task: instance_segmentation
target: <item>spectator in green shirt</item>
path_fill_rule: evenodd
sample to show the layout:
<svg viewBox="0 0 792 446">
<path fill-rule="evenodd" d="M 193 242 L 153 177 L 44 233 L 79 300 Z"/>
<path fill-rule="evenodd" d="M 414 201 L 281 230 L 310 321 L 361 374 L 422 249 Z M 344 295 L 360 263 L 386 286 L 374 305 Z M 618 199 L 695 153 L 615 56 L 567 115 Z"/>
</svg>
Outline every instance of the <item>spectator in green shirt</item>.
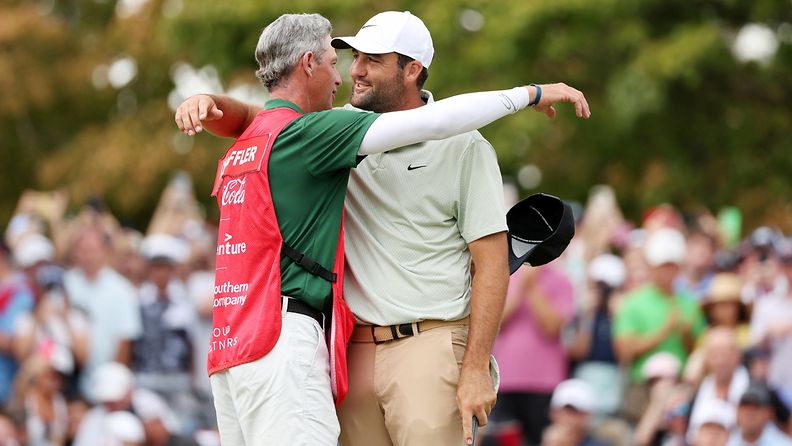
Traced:
<svg viewBox="0 0 792 446">
<path fill-rule="evenodd" d="M 626 402 L 627 415 L 640 415 L 646 403 L 646 396 L 642 371 L 644 364 L 649 357 L 658 352 L 668 352 L 676 357 L 684 364 L 695 343 L 696 338 L 705 330 L 705 320 L 694 298 L 690 296 L 677 294 L 674 290 L 673 284 L 680 271 L 680 266 L 685 257 L 685 239 L 681 233 L 672 229 L 660 229 L 648 235 L 644 248 L 644 255 L 649 271 L 649 282 L 626 296 L 615 317 L 613 329 L 616 352 L 621 363 L 629 366 L 629 376 L 631 384 L 628 388 Z"/>
</svg>

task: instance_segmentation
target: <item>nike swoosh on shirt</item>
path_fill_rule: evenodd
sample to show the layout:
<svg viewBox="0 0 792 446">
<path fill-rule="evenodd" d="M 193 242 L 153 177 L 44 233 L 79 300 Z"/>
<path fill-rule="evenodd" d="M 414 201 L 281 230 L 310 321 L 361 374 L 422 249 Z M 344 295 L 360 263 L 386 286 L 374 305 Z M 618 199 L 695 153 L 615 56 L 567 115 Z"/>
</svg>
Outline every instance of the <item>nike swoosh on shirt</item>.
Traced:
<svg viewBox="0 0 792 446">
<path fill-rule="evenodd" d="M 427 167 L 426 165 L 414 166 L 413 166 L 410 164 L 407 169 L 409 171 L 425 167 Z"/>
<path fill-rule="evenodd" d="M 372 24 L 368 25 L 365 25 L 361 27 L 361 29 L 365 29 L 365 28 L 377 26 L 378 25 Z"/>
</svg>

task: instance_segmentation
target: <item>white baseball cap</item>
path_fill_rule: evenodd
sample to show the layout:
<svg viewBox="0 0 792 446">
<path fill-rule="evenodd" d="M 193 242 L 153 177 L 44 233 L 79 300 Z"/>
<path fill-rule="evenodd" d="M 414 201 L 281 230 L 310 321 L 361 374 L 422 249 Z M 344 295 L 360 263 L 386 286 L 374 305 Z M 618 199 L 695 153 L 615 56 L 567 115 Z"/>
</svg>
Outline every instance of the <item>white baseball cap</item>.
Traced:
<svg viewBox="0 0 792 446">
<path fill-rule="evenodd" d="M 603 282 L 612 288 L 618 288 L 624 283 L 627 274 L 624 262 L 618 257 L 612 254 L 601 254 L 592 260 L 588 269 L 589 277 L 594 281 Z"/>
<path fill-rule="evenodd" d="M 684 262 L 686 253 L 686 244 L 685 239 L 681 232 L 668 228 L 663 228 L 650 233 L 647 238 L 644 247 L 644 254 L 646 261 L 649 266 L 658 266 L 670 263 L 679 265 Z"/>
<path fill-rule="evenodd" d="M 141 243 L 140 248 L 141 255 L 147 260 L 151 261 L 158 260 L 162 260 L 174 263 L 181 263 L 185 262 L 189 259 L 190 249 L 188 244 L 180 238 L 167 234 L 158 233 L 150 235 L 144 238 Z"/>
<path fill-rule="evenodd" d="M 101 365 L 95 372 L 92 377 L 92 394 L 94 400 L 99 403 L 116 402 L 122 400 L 128 393 L 134 389 L 135 382 L 133 373 L 123 364 L 116 362 L 112 362 Z"/>
<path fill-rule="evenodd" d="M 735 423 L 736 411 L 735 406 L 727 402 L 717 399 L 707 399 L 700 402 L 703 406 L 698 409 L 699 415 L 695 421 L 695 430 L 706 424 L 714 424 L 719 425 L 728 431 L 732 428 Z"/>
<path fill-rule="evenodd" d="M 355 36 L 333 38 L 331 43 L 334 48 L 341 49 L 353 48 L 363 53 L 374 54 L 384 54 L 394 52 L 415 59 L 428 69 L 432 61 L 434 53 L 432 39 L 429 31 L 423 21 L 409 12 L 388 11 L 377 14 L 366 22 Z"/>
<path fill-rule="evenodd" d="M 46 237 L 37 233 L 33 233 L 23 237 L 18 243 L 14 250 L 14 258 L 18 266 L 22 268 L 29 268 L 41 262 L 50 262 L 54 259 L 55 249 L 51 241 Z"/>
<path fill-rule="evenodd" d="M 568 406 L 570 406 L 582 412 L 592 412 L 595 406 L 593 390 L 589 384 L 581 379 L 570 379 L 560 383 L 555 389 L 552 395 L 550 406 L 554 409 L 559 409 Z"/>
</svg>

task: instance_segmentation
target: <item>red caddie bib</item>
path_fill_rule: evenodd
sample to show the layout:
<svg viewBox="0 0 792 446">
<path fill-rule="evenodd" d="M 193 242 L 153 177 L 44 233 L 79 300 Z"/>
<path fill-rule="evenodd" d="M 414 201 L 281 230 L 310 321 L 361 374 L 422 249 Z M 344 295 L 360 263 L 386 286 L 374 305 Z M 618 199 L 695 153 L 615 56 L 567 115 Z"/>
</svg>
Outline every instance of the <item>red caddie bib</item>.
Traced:
<svg viewBox="0 0 792 446">
<path fill-rule="evenodd" d="M 281 329 L 281 281 L 280 266 L 282 239 L 273 205 L 268 176 L 268 163 L 273 145 L 281 130 L 301 114 L 287 107 L 261 111 L 246 130 L 219 161 L 213 191 L 220 209 L 213 308 L 213 324 L 207 364 L 209 374 L 258 359 L 270 352 L 278 340 Z M 332 285 L 333 295 L 333 314 L 327 335 L 333 392 L 338 405 L 347 390 L 346 347 L 355 321 L 341 296 L 343 288 L 343 219 L 334 268 L 337 279 Z"/>
</svg>

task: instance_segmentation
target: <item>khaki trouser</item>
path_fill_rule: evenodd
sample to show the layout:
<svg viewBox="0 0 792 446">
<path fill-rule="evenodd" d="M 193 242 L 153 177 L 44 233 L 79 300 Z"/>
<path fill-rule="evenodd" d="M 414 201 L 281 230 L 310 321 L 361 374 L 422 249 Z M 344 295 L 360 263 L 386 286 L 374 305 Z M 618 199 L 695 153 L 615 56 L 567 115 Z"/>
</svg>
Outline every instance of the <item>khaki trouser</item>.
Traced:
<svg viewBox="0 0 792 446">
<path fill-rule="evenodd" d="M 438 324 L 434 323 L 429 329 L 412 336 L 376 344 L 370 339 L 354 335 L 348 351 L 348 359 L 350 384 L 348 395 L 338 410 L 341 427 L 340 442 L 342 446 L 459 446 L 464 443 L 461 417 L 456 402 L 456 390 L 467 340 L 469 319 Z M 356 327 L 356 334 L 359 335 L 371 327 Z"/>
</svg>

